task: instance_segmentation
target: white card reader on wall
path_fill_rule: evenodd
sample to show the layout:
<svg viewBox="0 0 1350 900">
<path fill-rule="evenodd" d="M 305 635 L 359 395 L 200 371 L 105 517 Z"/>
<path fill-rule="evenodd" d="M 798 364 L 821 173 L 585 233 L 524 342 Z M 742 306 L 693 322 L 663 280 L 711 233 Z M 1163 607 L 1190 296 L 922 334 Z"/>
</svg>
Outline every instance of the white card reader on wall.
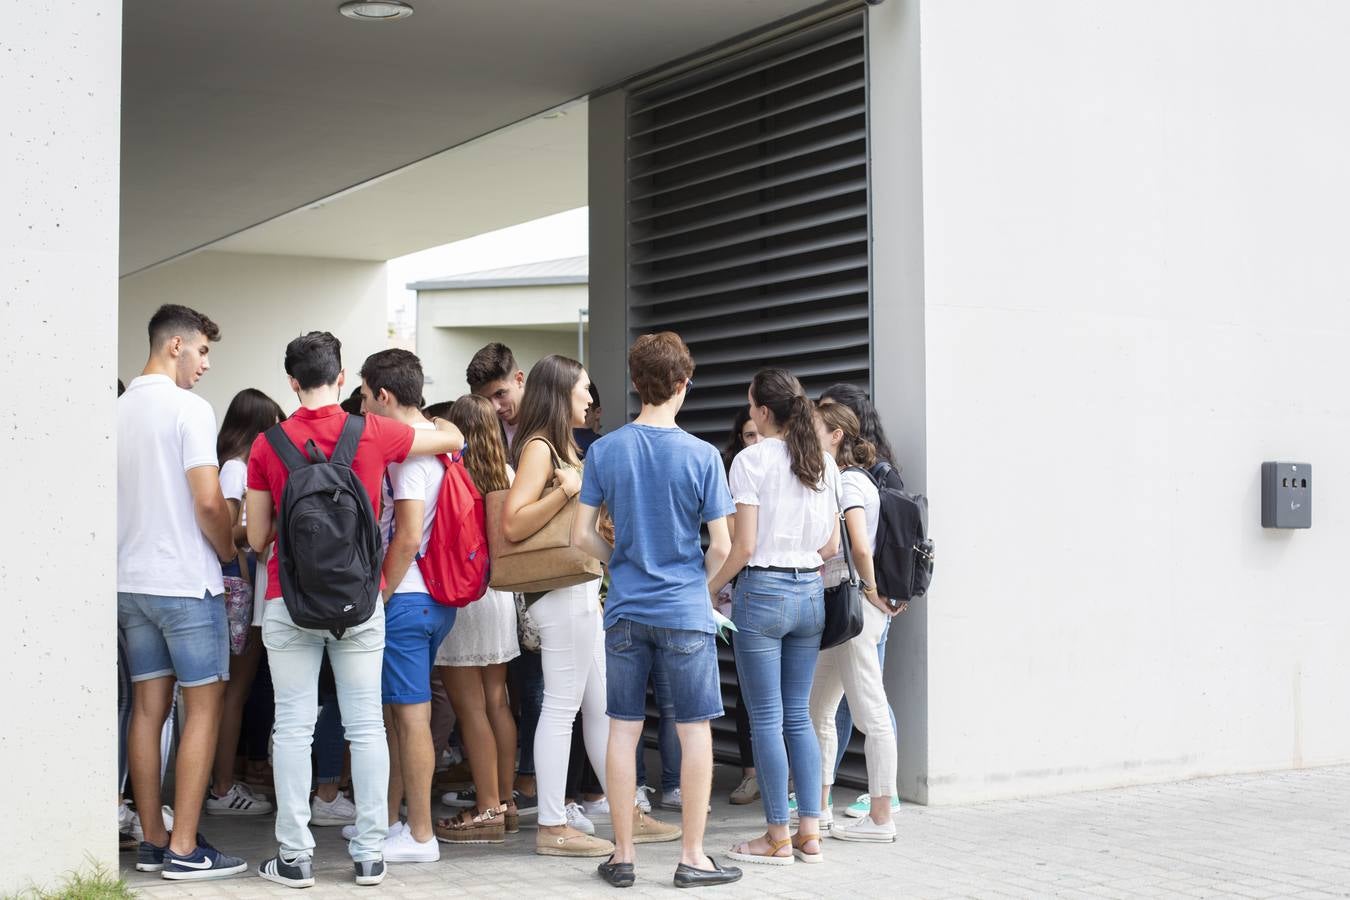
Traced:
<svg viewBox="0 0 1350 900">
<path fill-rule="evenodd" d="M 1311 528 L 1311 498 L 1312 480 L 1311 465 L 1306 463 L 1272 462 L 1262 462 L 1262 526 L 1266 528 L 1283 528 L 1304 529 Z"/>
</svg>

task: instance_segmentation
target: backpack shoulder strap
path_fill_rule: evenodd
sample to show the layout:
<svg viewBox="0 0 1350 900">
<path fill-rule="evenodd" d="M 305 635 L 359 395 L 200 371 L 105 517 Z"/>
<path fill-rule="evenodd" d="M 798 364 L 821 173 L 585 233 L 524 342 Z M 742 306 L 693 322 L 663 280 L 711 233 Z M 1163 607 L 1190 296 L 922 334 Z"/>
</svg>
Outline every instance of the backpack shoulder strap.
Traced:
<svg viewBox="0 0 1350 900">
<path fill-rule="evenodd" d="M 356 455 L 359 443 L 365 427 L 366 421 L 363 416 L 349 414 L 344 424 L 338 441 L 329 462 L 348 467 L 352 466 Z"/>
<path fill-rule="evenodd" d="M 869 470 L 860 466 L 855 465 L 846 467 L 843 471 L 856 471 L 861 473 L 875 486 L 880 487 L 880 483 L 877 477 Z"/>
<path fill-rule="evenodd" d="M 278 423 L 269 428 L 265 433 L 267 440 L 288 472 L 293 472 L 307 465 L 307 460 Z"/>
</svg>

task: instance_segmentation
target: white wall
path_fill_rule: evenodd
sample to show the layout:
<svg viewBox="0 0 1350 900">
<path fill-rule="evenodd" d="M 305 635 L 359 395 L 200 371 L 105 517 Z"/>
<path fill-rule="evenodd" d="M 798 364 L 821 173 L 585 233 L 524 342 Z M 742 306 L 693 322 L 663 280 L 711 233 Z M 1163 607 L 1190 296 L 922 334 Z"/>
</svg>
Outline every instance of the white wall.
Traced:
<svg viewBox="0 0 1350 900">
<path fill-rule="evenodd" d="M 115 873 L 118 856 L 112 828 L 117 767 L 115 673 L 115 539 L 114 350 L 108 338 L 115 328 L 118 220 L 121 3 L 56 0 L 7 8 L 0 57 L 0 156 L 7 161 L 0 182 L 0 308 L 0 380 L 12 394 L 3 421 L 6 502 L 17 514 L 4 517 L 0 592 L 6 599 L 6 625 L 0 638 L 0 682 L 9 687 L 0 706 L 0 770 L 8 779 L 0 822 L 0 895 L 35 884 L 51 885 L 66 873 L 96 863 Z"/>
<path fill-rule="evenodd" d="M 128 383 L 143 367 L 148 346 L 145 329 L 151 315 L 163 303 L 181 303 L 209 315 L 221 328 L 222 338 L 210 351 L 211 368 L 195 389 L 213 404 L 219 424 L 232 397 L 241 389 L 253 387 L 268 393 L 289 413 L 298 405 L 283 369 L 285 347 L 292 338 L 312 330 L 329 330 L 341 340 L 348 389 L 359 386 L 359 368 L 369 354 L 388 347 L 385 263 L 319 258 L 204 252 L 122 280 L 119 320 L 119 374 Z"/>
<path fill-rule="evenodd" d="M 420 327 L 418 335 L 418 351 L 426 376 L 432 380 L 426 391 L 427 403 L 453 401 L 469 391 L 464 372 L 474 354 L 488 343 L 500 341 L 509 347 L 526 374 L 537 361 L 551 354 L 560 354 L 573 358 L 577 357 L 577 336 L 575 330 L 547 330 L 498 326 L 475 328 Z"/>
<path fill-rule="evenodd" d="M 892 2 L 869 9 L 869 150 L 872 158 L 873 308 L 873 394 L 908 489 L 927 492 L 927 448 L 926 367 L 924 318 L 922 169 L 920 127 L 920 30 L 918 1 Z M 927 622 L 929 603 L 921 599 L 893 621 L 887 645 L 886 674 L 887 693 L 896 716 L 899 760 L 898 789 L 906 801 L 928 802 L 928 707 Z"/>
<path fill-rule="evenodd" d="M 922 5 L 923 248 L 928 490 L 940 562 L 928 613 L 929 799 L 946 802 L 1349 760 L 1350 612 L 1341 564 L 1350 534 L 1350 398 L 1350 255 L 1346 251 L 1346 209 L 1350 210 L 1348 4 L 1327 1 L 1277 5 L 1249 0 L 1108 4 L 1058 0 L 926 0 Z M 1311 462 L 1315 470 L 1314 528 L 1306 532 L 1263 531 L 1259 522 L 1258 465 L 1269 458 Z"/>
</svg>

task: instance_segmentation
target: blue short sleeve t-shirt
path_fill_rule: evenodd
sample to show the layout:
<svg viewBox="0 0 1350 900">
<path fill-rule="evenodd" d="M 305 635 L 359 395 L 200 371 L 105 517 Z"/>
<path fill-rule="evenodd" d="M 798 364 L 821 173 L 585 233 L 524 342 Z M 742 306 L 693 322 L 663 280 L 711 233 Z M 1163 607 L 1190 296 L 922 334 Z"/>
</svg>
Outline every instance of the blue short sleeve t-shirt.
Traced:
<svg viewBox="0 0 1350 900">
<path fill-rule="evenodd" d="M 700 538 L 700 525 L 734 513 L 720 455 L 714 447 L 678 428 L 662 428 L 632 423 L 598 439 L 588 450 L 579 502 L 595 508 L 605 504 L 614 522 L 616 543 L 610 566 L 610 586 L 605 605 L 604 625 L 608 629 L 622 618 L 652 626 L 712 633 L 714 629 Z"/>
</svg>

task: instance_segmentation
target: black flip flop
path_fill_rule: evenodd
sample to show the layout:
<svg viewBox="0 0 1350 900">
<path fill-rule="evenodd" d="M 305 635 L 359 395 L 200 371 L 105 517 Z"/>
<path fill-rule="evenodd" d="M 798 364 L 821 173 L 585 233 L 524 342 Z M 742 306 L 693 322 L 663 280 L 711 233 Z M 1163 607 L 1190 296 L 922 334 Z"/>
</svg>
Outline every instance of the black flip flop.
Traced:
<svg viewBox="0 0 1350 900">
<path fill-rule="evenodd" d="M 703 870 L 682 863 L 678 865 L 674 877 L 674 883 L 676 887 L 683 888 L 710 886 L 733 883 L 741 879 L 743 873 L 740 868 L 730 866 L 723 868 L 711 857 L 706 857 L 713 867 L 712 871 Z"/>
<path fill-rule="evenodd" d="M 607 860 L 597 866 L 597 872 L 606 882 L 615 887 L 631 887 L 635 882 L 635 869 L 633 863 L 614 863 L 612 854 Z"/>
</svg>

